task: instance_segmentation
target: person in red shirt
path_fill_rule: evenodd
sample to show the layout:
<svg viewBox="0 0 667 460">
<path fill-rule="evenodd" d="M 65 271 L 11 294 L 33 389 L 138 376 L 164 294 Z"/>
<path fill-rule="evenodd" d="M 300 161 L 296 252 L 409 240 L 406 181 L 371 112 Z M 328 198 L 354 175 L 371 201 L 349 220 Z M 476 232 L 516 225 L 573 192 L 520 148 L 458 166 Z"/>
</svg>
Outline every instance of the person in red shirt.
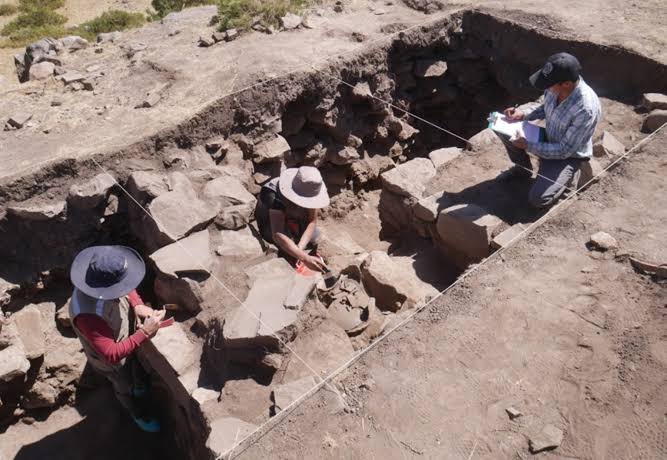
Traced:
<svg viewBox="0 0 667 460">
<path fill-rule="evenodd" d="M 90 365 L 111 382 L 118 400 L 127 410 L 141 429 L 151 432 L 160 431 L 159 422 L 147 413 L 145 401 L 146 389 L 143 376 L 147 375 L 134 355 L 138 348 L 157 333 L 164 318 L 164 311 L 156 311 L 144 304 L 136 290 L 145 274 L 145 265 L 138 253 L 131 248 L 120 246 L 94 246 L 81 251 L 75 258 L 70 271 L 71 280 L 75 287 L 68 307 L 73 328 L 81 343 Z M 137 318 L 142 322 L 137 329 Z"/>
</svg>

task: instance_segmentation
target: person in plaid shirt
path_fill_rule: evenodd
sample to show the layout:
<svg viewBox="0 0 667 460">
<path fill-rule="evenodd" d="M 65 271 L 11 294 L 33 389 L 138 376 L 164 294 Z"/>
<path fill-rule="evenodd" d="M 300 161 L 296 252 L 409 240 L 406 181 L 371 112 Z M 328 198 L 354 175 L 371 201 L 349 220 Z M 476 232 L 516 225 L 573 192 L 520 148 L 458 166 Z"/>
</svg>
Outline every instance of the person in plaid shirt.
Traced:
<svg viewBox="0 0 667 460">
<path fill-rule="evenodd" d="M 581 66 L 577 58 L 567 53 L 558 53 L 550 57 L 542 68 L 530 77 L 530 81 L 533 86 L 544 91 L 544 103 L 528 114 L 516 108 L 509 108 L 503 113 L 512 120 L 537 120 L 544 119 L 546 123 L 546 138 L 537 142 L 529 142 L 524 138 L 519 138 L 513 141 L 504 140 L 510 158 L 516 165 L 508 172 L 510 177 L 530 177 L 533 168 L 526 152 L 539 157 L 538 176 L 529 193 L 529 201 L 532 206 L 540 208 L 550 206 L 568 189 L 576 189 L 580 174 L 580 168 L 583 162 L 589 161 L 592 155 L 592 138 L 601 115 L 601 106 L 597 95 L 581 76 Z"/>
</svg>

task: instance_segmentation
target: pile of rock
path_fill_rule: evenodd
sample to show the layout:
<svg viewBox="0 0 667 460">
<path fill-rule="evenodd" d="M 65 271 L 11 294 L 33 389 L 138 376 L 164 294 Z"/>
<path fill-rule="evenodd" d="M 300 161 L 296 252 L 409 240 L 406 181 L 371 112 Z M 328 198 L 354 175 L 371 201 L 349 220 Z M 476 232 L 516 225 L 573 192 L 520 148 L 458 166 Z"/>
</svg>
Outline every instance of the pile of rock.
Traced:
<svg viewBox="0 0 667 460">
<path fill-rule="evenodd" d="M 656 93 L 647 93 L 643 95 L 642 104 L 643 108 L 650 111 L 644 122 L 642 129 L 646 132 L 651 133 L 667 122 L 667 95 Z"/>
<path fill-rule="evenodd" d="M 210 37 L 204 36 L 200 36 L 198 42 L 198 46 L 203 47 L 209 47 L 214 45 L 218 43 L 227 42 L 235 40 L 239 35 L 238 30 L 233 28 L 222 32 L 214 32 Z"/>
<path fill-rule="evenodd" d="M 31 44 L 26 47 L 24 52 L 14 55 L 14 61 L 17 75 L 20 82 L 25 82 L 31 80 L 40 80 L 65 73 L 61 56 L 66 52 L 74 52 L 88 47 L 88 41 L 78 36 L 68 36 L 60 39 L 45 38 Z"/>
<path fill-rule="evenodd" d="M 27 410 L 55 407 L 68 401 L 75 391 L 75 387 L 84 369 L 85 361 L 78 339 L 65 338 L 58 333 L 55 322 L 56 305 L 51 302 L 27 305 L 7 318 L 0 318 L 0 391 L 3 401 L 5 414 L 10 417 L 19 417 Z"/>
</svg>

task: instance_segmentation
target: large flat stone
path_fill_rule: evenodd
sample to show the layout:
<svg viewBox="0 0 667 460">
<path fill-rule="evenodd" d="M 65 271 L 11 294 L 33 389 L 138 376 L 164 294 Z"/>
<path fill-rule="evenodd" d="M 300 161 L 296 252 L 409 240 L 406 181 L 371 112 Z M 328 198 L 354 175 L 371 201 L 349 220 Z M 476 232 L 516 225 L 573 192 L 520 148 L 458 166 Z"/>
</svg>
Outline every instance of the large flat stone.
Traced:
<svg viewBox="0 0 667 460">
<path fill-rule="evenodd" d="M 152 342 L 157 351 L 162 354 L 167 361 L 178 375 L 184 375 L 187 370 L 199 360 L 197 352 L 197 347 L 189 340 L 180 323 L 175 323 L 171 326 L 160 329 L 156 336 L 151 339 Z"/>
<path fill-rule="evenodd" d="M 278 412 L 288 407 L 292 403 L 313 389 L 318 383 L 314 376 L 311 375 L 288 383 L 276 386 L 272 393 L 272 398 L 274 403 L 274 407 L 277 413 Z"/>
<path fill-rule="evenodd" d="M 278 277 L 290 278 L 295 272 L 294 270 L 285 259 L 278 257 L 247 268 L 245 272 L 249 280 L 249 285 L 252 286 L 257 279 L 266 278 L 280 278 Z"/>
<path fill-rule="evenodd" d="M 433 163 L 436 169 L 454 160 L 463 154 L 463 150 L 457 147 L 450 147 L 436 150 L 429 153 L 429 158 Z"/>
<path fill-rule="evenodd" d="M 253 217 L 255 208 L 255 203 L 249 203 L 247 204 L 236 205 L 222 208 L 215 219 L 215 223 L 219 228 L 231 230 L 237 230 L 249 224 Z"/>
<path fill-rule="evenodd" d="M 50 339 L 50 344 L 45 354 L 44 359 L 43 367 L 49 375 L 53 376 L 60 382 L 61 386 L 67 386 L 78 381 L 82 373 L 87 361 L 80 342 L 77 338 L 72 338 L 58 337 L 56 343 L 53 342 L 53 335 Z"/>
<path fill-rule="evenodd" d="M 55 64 L 47 61 L 43 61 L 38 63 L 31 66 L 29 72 L 29 80 L 43 80 L 48 78 L 54 75 Z"/>
<path fill-rule="evenodd" d="M 439 77 L 443 76 L 446 72 L 448 67 L 446 62 L 437 60 L 427 59 L 421 59 L 416 61 L 414 73 L 416 77 L 421 78 L 430 78 Z"/>
<path fill-rule="evenodd" d="M 427 182 L 436 175 L 436 170 L 431 160 L 424 158 L 416 158 L 383 173 L 381 176 L 384 188 L 389 191 L 399 195 L 417 199 L 421 199 Z"/>
<path fill-rule="evenodd" d="M 11 316 L 12 320 L 16 326 L 20 338 L 23 344 L 25 352 L 25 356 L 29 359 L 34 359 L 43 356 L 45 352 L 45 338 L 42 323 L 42 316 L 38 308 L 33 305 L 28 305 Z"/>
<path fill-rule="evenodd" d="M 590 185 L 594 181 L 599 179 L 603 173 L 603 169 L 599 162 L 595 158 L 591 158 L 589 161 L 583 162 L 580 168 L 580 174 L 579 181 L 576 188 L 579 188 Z"/>
<path fill-rule="evenodd" d="M 363 284 L 369 294 L 376 299 L 376 305 L 382 310 L 397 311 L 407 304 L 414 306 L 420 299 L 420 295 L 416 286 L 412 286 L 409 278 L 406 277 L 403 269 L 400 265 L 396 264 L 388 254 L 382 251 L 372 251 L 361 266 Z"/>
<path fill-rule="evenodd" d="M 242 347 L 271 346 L 277 346 L 279 342 L 277 336 L 281 336 L 297 321 L 298 311 L 285 308 L 284 303 L 287 293 L 285 287 L 290 281 L 293 274 L 288 277 L 283 276 L 271 278 L 260 277 L 256 280 L 243 304 L 233 313 L 229 322 L 225 323 L 223 332 L 227 346 L 234 348 Z"/>
<path fill-rule="evenodd" d="M 322 277 L 318 274 L 311 276 L 304 276 L 298 273 L 295 273 L 292 278 L 287 290 L 288 292 L 283 304 L 285 308 L 293 310 L 300 310 L 308 299 L 317 284 Z"/>
<path fill-rule="evenodd" d="M 148 210 L 156 221 L 160 238 L 173 243 L 194 231 L 205 227 L 214 220 L 218 212 L 216 207 L 197 198 L 193 191 L 174 190 L 163 194 L 154 199 L 148 206 Z"/>
<path fill-rule="evenodd" d="M 505 148 L 503 143 L 497 135 L 490 128 L 486 128 L 470 138 L 469 141 L 468 147 L 474 151 L 478 151 L 488 149 L 497 149 L 505 152 Z"/>
<path fill-rule="evenodd" d="M 166 177 L 157 173 L 149 171 L 135 171 L 130 176 L 128 180 L 127 188 L 132 197 L 141 203 L 152 200 L 164 193 L 168 192 Z"/>
<path fill-rule="evenodd" d="M 518 223 L 503 231 L 497 235 L 492 239 L 491 246 L 496 249 L 500 249 L 506 247 L 527 228 L 522 224 Z"/>
<path fill-rule="evenodd" d="M 451 201 L 443 194 L 435 194 L 421 200 L 413 206 L 413 210 L 415 217 L 420 220 L 426 222 L 435 222 L 441 210 L 451 205 Z"/>
<path fill-rule="evenodd" d="M 25 355 L 25 351 L 21 345 L 13 345 L 0 350 L 0 382 L 8 382 L 16 378 L 24 376 L 30 367 L 30 363 Z"/>
<path fill-rule="evenodd" d="M 563 431 L 553 425 L 549 424 L 544 426 L 541 432 L 534 435 L 529 438 L 529 445 L 531 453 L 535 454 L 541 452 L 554 449 L 560 446 L 563 440 Z"/>
<path fill-rule="evenodd" d="M 661 109 L 667 109 L 667 95 L 658 93 L 647 93 L 643 95 L 642 102 L 642 106 L 648 110 Z"/>
<path fill-rule="evenodd" d="M 290 146 L 284 137 L 277 135 L 275 137 L 267 141 L 262 142 L 255 146 L 253 156 L 254 162 L 259 163 L 274 162 L 281 161 L 290 150 Z"/>
<path fill-rule="evenodd" d="M 107 197 L 111 189 L 116 183 L 113 177 L 106 173 L 102 173 L 85 182 L 80 184 L 75 184 L 70 187 L 68 198 L 68 203 L 73 206 L 80 209 L 91 209 L 101 204 Z"/>
<path fill-rule="evenodd" d="M 437 231 L 440 241 L 444 246 L 445 252 L 454 257 L 455 262 L 461 266 L 466 266 L 471 263 L 476 263 L 489 255 L 491 241 L 501 225 L 502 221 L 482 208 L 471 204 L 459 204 L 445 209 L 439 213 L 437 224 Z"/>
<path fill-rule="evenodd" d="M 593 149 L 593 155 L 596 157 L 615 156 L 619 156 L 625 153 L 625 146 L 608 131 L 604 131 L 600 140 L 594 144 Z"/>
<path fill-rule="evenodd" d="M 150 259 L 152 260 L 159 272 L 175 277 L 185 273 L 209 273 L 212 261 L 208 229 L 195 233 L 179 241 L 162 248 L 150 255 Z"/>
<path fill-rule="evenodd" d="M 261 245 L 257 238 L 248 230 L 244 229 L 239 231 L 227 230 L 220 231 L 221 240 L 221 244 L 216 248 L 216 252 L 219 256 L 226 257 L 250 259 L 259 256 L 263 253 Z"/>
<path fill-rule="evenodd" d="M 212 180 L 206 184 L 202 192 L 202 197 L 207 200 L 214 202 L 221 208 L 238 205 L 249 204 L 254 205 L 256 201 L 254 196 L 248 192 L 240 180 L 235 177 L 225 176 Z"/>
<path fill-rule="evenodd" d="M 653 109 L 644 121 L 642 129 L 646 132 L 651 133 L 657 130 L 661 126 L 667 122 L 667 110 L 663 109 Z"/>
<path fill-rule="evenodd" d="M 14 206 L 7 207 L 8 213 L 29 221 L 44 221 L 56 218 L 60 218 L 64 216 L 66 207 L 66 202 L 64 200 L 52 202 L 23 204 Z"/>
<path fill-rule="evenodd" d="M 217 459 L 222 457 L 239 442 L 256 430 L 256 426 L 239 419 L 227 417 L 213 421 L 210 425 L 211 430 L 207 442 L 207 446 L 214 454 Z"/>
</svg>

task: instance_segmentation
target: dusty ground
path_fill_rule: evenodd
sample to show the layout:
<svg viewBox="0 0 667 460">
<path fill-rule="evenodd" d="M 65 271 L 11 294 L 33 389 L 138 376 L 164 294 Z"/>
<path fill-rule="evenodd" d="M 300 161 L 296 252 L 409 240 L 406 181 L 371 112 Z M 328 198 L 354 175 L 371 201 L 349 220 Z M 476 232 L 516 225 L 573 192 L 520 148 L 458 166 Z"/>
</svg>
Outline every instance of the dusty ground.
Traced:
<svg viewBox="0 0 667 460">
<path fill-rule="evenodd" d="M 98 16 L 104 12 L 112 9 L 141 12 L 145 12 L 151 5 L 151 0 L 66 0 L 64 7 L 57 11 L 68 18 L 67 26 L 71 26 L 79 24 Z M 4 48 L 0 50 L 0 92 L 18 86 L 18 81 L 16 80 L 15 71 L 13 60 L 13 55 L 19 52 L 20 49 Z M 0 29 L 16 16 L 6 17 L 0 17 Z M 13 4 L 18 4 L 18 0 L 6 0 L 2 3 Z"/>
<path fill-rule="evenodd" d="M 662 388 L 667 374 L 667 343 L 665 339 L 665 287 L 635 273 L 626 261 L 589 252 L 584 245 L 589 235 L 601 229 L 617 237 L 623 250 L 664 262 L 667 258 L 666 208 L 664 147 L 667 134 L 662 133 L 626 164 L 520 244 L 486 266 L 395 333 L 343 374 L 340 384 L 354 413 L 332 415 L 320 393 L 300 407 L 287 420 L 242 454 L 247 458 L 526 458 L 528 436 L 548 422 L 564 430 L 564 443 L 549 458 L 663 458 L 667 456 L 666 401 Z M 115 47 L 98 59 L 111 71 L 101 94 L 66 94 L 66 113 L 45 112 L 55 127 L 48 136 L 36 129 L 27 135 L 0 134 L 3 161 L 0 177 L 30 168 L 54 155 L 65 157 L 115 149 L 187 117 L 224 92 L 254 81 L 256 73 L 277 75 L 310 58 L 324 63 L 331 54 L 356 50 L 364 45 L 349 40 L 350 28 L 377 32 L 381 24 L 400 20 L 408 25 L 426 17 L 400 7 L 382 17 L 369 12 L 367 1 L 357 1 L 345 15 L 317 30 L 271 37 L 253 34 L 208 55 L 181 56 L 197 37 L 202 21 L 198 18 L 171 42 L 158 44 L 148 52 L 152 68 L 133 73 L 113 60 L 123 52 Z M 543 1 L 484 2 L 484 6 L 513 8 L 550 15 L 567 36 L 626 46 L 666 63 L 664 5 L 650 0 L 640 6 L 619 2 L 590 2 L 583 4 L 560 0 L 560 9 L 545 11 Z M 45 421 L 12 427 L 1 436 L 4 454 L 12 458 L 44 458 L 44 452 L 63 454 L 59 458 L 76 458 L 65 449 L 71 434 L 95 437 L 95 445 L 84 444 L 80 458 L 90 457 L 98 444 L 112 459 L 130 455 L 116 440 L 137 435 L 122 431 L 130 421 L 115 413 L 110 419 L 105 411 L 116 409 L 90 403 L 96 410 L 86 410 L 86 401 L 81 408 L 58 411 Z M 136 83 L 142 89 L 166 78 L 173 82 L 169 96 L 159 110 L 135 115 L 131 104 L 140 91 L 126 88 Z M 351 213 L 351 222 L 371 222 L 371 227 L 355 226 L 351 236 L 372 250 L 379 224 L 372 198 L 366 206 Z M 638 130 L 638 117 L 628 107 L 612 104 L 610 119 L 629 132 Z M 169 26 L 156 25 L 126 34 L 127 44 L 145 38 L 165 38 Z M 1 113 L 37 96 L 12 93 Z M 471 183 L 493 179 L 495 173 L 482 168 L 470 176 Z M 524 416 L 510 422 L 504 410 L 510 405 L 520 409 Z M 152 448 L 148 437 L 145 445 L 132 453 L 139 459 Z M 434 274 L 432 254 L 425 254 L 426 274 Z M 634 145 L 636 137 L 620 137 L 626 145 Z M 365 381 L 372 390 L 358 388 Z M 51 98 L 36 103 L 49 106 Z M 475 3 L 456 2 L 453 7 Z M 101 425 L 109 430 L 95 431 Z"/>
<path fill-rule="evenodd" d="M 549 423 L 564 431 L 563 444 L 554 452 L 540 455 L 545 458 L 656 459 L 667 456 L 667 430 L 665 426 L 667 358 L 665 284 L 636 273 L 622 256 L 589 251 L 585 246 L 590 234 L 604 230 L 618 238 L 621 253 L 664 262 L 667 258 L 665 174 L 667 165 L 663 157 L 667 132 L 663 132 L 607 177 L 510 250 L 490 261 L 388 338 L 340 376 L 337 385 L 347 397 L 352 413 L 333 414 L 322 391 L 296 409 L 286 420 L 241 454 L 239 458 L 488 458 L 529 458 L 528 439 Z M 524 415 L 512 421 L 504 410 L 512 405 Z"/>
<path fill-rule="evenodd" d="M 190 14 L 188 19 L 179 23 L 180 34 L 170 37 L 173 26 L 157 23 L 125 34 L 119 45 L 126 46 L 140 42 L 149 44 L 140 63 L 131 66 L 119 46 L 109 46 L 99 55 L 87 50 L 67 57 L 65 67 L 82 70 L 93 64 L 101 65 L 106 75 L 98 81 L 96 94 L 88 92 L 62 94 L 61 85 L 23 84 L 20 91 L 11 86 L 0 112 L 0 118 L 6 118 L 18 110 L 31 109 L 34 114 L 33 126 L 18 133 L 0 133 L 0 143 L 3 147 L 3 161 L 0 171 L 0 178 L 22 174 L 50 161 L 121 149 L 157 131 L 189 118 L 196 112 L 222 95 L 266 79 L 326 62 L 333 56 L 351 52 L 366 45 L 350 39 L 352 32 L 363 32 L 372 40 L 385 35 L 379 31 L 383 25 L 400 22 L 405 27 L 450 14 L 453 9 L 474 6 L 496 6 L 498 15 L 508 15 L 559 36 L 628 47 L 662 62 L 667 62 L 664 43 L 663 4 L 657 1 L 643 2 L 641 7 L 618 1 L 577 3 L 566 0 L 557 1 L 559 8 L 545 11 L 543 2 L 521 0 L 510 2 L 455 2 L 443 12 L 428 16 L 407 8 L 400 1 L 387 6 L 384 1 L 355 0 L 347 3 L 345 14 L 336 14 L 328 7 L 322 9 L 323 16 L 314 29 L 270 36 L 255 33 L 222 47 L 204 49 L 196 47 L 197 38 L 208 29 L 206 25 L 216 8 Z M 158 108 L 143 110 L 133 109 L 147 93 L 166 81 L 170 84 Z M 520 11 L 550 15 L 543 21 L 535 21 Z M 63 99 L 63 107 L 50 107 L 51 99 L 57 95 Z M 90 138 L 104 139 L 102 143 L 90 143 Z M 384 14 L 375 14 L 379 8 Z"/>
</svg>

